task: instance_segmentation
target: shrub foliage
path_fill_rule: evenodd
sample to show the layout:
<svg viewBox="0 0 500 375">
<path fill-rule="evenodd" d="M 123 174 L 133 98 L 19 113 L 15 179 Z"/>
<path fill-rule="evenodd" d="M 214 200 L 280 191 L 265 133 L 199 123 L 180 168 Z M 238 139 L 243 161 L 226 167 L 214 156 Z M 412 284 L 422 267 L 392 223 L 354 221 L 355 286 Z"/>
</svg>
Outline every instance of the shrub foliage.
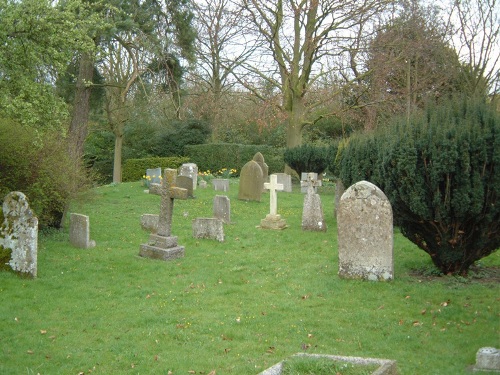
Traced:
<svg viewBox="0 0 500 375">
<path fill-rule="evenodd" d="M 148 157 L 150 158 L 134 159 L 127 159 L 123 167 L 122 178 L 123 182 L 139 181 L 143 177 L 146 172 L 146 169 L 151 169 L 160 167 L 162 171 L 166 168 L 170 168 L 175 169 L 179 168 L 183 163 L 189 163 L 189 158 L 185 157 Z"/>
<path fill-rule="evenodd" d="M 321 174 L 325 171 L 328 166 L 329 156 L 329 151 L 327 147 L 319 147 L 307 144 L 306 144 L 292 148 L 286 149 L 284 156 L 285 163 L 296 172 L 300 177 L 302 172 L 313 172 Z"/>
<path fill-rule="evenodd" d="M 351 138 L 343 152 L 340 164 L 340 177 L 346 186 L 363 179 L 373 182 L 385 192 L 392 204 L 395 222 L 405 236 L 430 255 L 433 262 L 443 273 L 465 274 L 473 263 L 500 248 L 500 206 L 498 200 L 500 189 L 500 116 L 491 105 L 484 102 L 461 99 L 456 99 L 447 104 L 439 106 L 429 105 L 423 114 L 416 116 L 408 123 L 402 120 L 380 133 Z"/>
</svg>

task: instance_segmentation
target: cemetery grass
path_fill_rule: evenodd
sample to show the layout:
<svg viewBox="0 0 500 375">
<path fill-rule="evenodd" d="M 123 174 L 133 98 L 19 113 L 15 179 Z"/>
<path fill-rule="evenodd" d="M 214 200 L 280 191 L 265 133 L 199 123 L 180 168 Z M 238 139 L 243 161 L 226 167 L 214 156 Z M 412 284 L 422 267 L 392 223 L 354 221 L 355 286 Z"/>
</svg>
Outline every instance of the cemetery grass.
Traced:
<svg viewBox="0 0 500 375">
<path fill-rule="evenodd" d="M 420 271 L 432 269 L 428 256 L 395 231 L 395 280 L 391 282 L 370 282 L 338 279 L 336 224 L 333 216 L 334 188 L 329 186 L 319 188 L 328 228 L 327 232 L 305 232 L 301 231 L 302 195 L 295 185 L 293 193 L 278 193 L 278 211 L 290 226 L 281 232 L 256 228 L 269 211 L 269 193 L 262 194 L 262 202 L 244 202 L 237 199 L 237 180 L 232 180 L 230 191 L 232 224 L 225 225 L 226 242 L 192 239 L 191 220 L 197 217 L 211 217 L 213 197 L 221 193 L 209 189 L 195 190 L 196 199 L 175 202 L 172 232 L 186 249 L 186 257 L 166 262 L 138 257 L 139 245 L 147 241 L 149 235 L 140 228 L 139 219 L 143 213 L 159 213 L 159 196 L 145 194 L 139 182 L 104 186 L 94 189 L 85 199 L 72 205 L 71 211 L 90 216 L 91 238 L 98 242 L 94 249 L 83 250 L 70 247 L 67 223 L 64 230 L 41 234 L 39 239 L 38 278 L 34 280 L 22 279 L 9 272 L 0 273 L 0 374 L 256 374 L 298 352 L 397 359 L 400 374 L 468 374 L 467 367 L 475 363 L 475 354 L 481 346 L 499 347 L 499 286 L 497 278 L 458 278 L 447 276 L 430 279 Z M 480 261 L 485 274 L 500 267 L 500 253 L 496 253 Z"/>
</svg>

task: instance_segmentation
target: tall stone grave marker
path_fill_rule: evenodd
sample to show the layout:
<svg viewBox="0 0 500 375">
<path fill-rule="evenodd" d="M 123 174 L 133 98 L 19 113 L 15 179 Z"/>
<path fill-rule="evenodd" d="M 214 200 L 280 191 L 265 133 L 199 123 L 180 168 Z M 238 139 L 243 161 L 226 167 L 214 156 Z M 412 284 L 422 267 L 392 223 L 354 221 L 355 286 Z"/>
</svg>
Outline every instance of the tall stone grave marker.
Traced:
<svg viewBox="0 0 500 375">
<path fill-rule="evenodd" d="M 189 176 L 178 176 L 176 181 L 177 187 L 182 188 L 187 190 L 187 194 L 188 198 L 194 198 L 193 189 L 193 181 L 191 177 Z"/>
<path fill-rule="evenodd" d="M 230 200 L 227 196 L 223 195 L 217 195 L 214 197 L 213 204 L 213 217 L 221 220 L 228 225 L 231 221 L 230 216 Z"/>
<path fill-rule="evenodd" d="M 318 175 L 317 173 L 309 172 L 310 173 L 303 172 L 301 175 L 301 192 L 303 193 L 307 193 L 310 185 L 312 184 L 314 192 L 315 193 L 317 192 L 317 188 L 318 186 L 322 186 L 322 181 L 318 179 Z"/>
<path fill-rule="evenodd" d="M 184 247 L 177 244 L 177 236 L 172 236 L 171 231 L 172 219 L 173 213 L 174 199 L 187 199 L 187 190 L 176 187 L 177 170 L 173 169 L 165 169 L 161 187 L 159 191 L 161 195 L 160 212 L 158 222 L 157 233 L 152 233 L 147 244 L 141 244 L 139 255 L 143 257 L 147 257 L 155 259 L 170 260 L 184 256 Z"/>
<path fill-rule="evenodd" d="M 276 173 L 277 178 L 277 182 L 280 184 L 283 184 L 283 191 L 286 192 L 292 192 L 292 182 L 291 175 L 284 173 Z"/>
<path fill-rule="evenodd" d="M 260 227 L 264 229 L 282 229 L 286 228 L 286 221 L 280 217 L 282 216 L 277 213 L 277 191 L 284 191 L 284 185 L 277 182 L 277 175 L 273 173 L 270 177 L 270 183 L 264 183 L 264 188 L 269 189 L 270 195 L 270 213 L 263 219 L 261 221 Z"/>
<path fill-rule="evenodd" d="M 261 201 L 261 196 L 263 188 L 263 175 L 262 170 L 258 163 L 253 160 L 251 160 L 242 167 L 240 174 L 240 182 L 239 186 L 238 199 L 242 200 L 253 201 Z"/>
<path fill-rule="evenodd" d="M 38 229 L 38 220 L 29 207 L 28 200 L 24 194 L 16 191 L 8 194 L 4 199 L 2 210 L 3 215 L 0 215 L 2 219 L 0 227 L 0 246 L 10 252 L 10 258 L 6 265 L 20 274 L 35 278 L 37 275 L 37 251 Z"/>
<path fill-rule="evenodd" d="M 327 231 L 327 226 L 325 222 L 324 217 L 320 196 L 314 191 L 315 183 L 313 179 L 309 179 L 308 183 L 309 183 L 307 192 L 304 198 L 302 220 L 302 229 L 308 231 Z"/>
<path fill-rule="evenodd" d="M 367 181 L 360 181 L 347 189 L 341 197 L 337 213 L 339 257 L 339 276 L 343 278 L 358 278 L 370 280 L 392 280 L 394 275 L 393 258 L 393 219 L 392 208 L 389 201 L 383 192 L 375 185 Z"/>
<path fill-rule="evenodd" d="M 90 228 L 89 217 L 85 215 L 74 213 L 70 213 L 70 221 L 69 236 L 71 245 L 80 248 L 86 249 L 95 247 L 96 245 L 95 241 L 90 240 Z"/>
<path fill-rule="evenodd" d="M 185 163 L 180 167 L 179 176 L 186 176 L 191 177 L 193 185 L 192 190 L 196 190 L 198 182 L 197 177 L 198 179 L 198 166 L 194 163 Z"/>
</svg>

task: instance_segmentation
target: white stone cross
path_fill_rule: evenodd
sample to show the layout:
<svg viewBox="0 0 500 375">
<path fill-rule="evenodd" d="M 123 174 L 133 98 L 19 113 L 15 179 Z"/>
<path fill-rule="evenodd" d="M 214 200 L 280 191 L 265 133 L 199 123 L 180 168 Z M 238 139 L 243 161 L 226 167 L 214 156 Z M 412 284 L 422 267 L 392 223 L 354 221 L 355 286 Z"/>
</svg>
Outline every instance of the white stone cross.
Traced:
<svg viewBox="0 0 500 375">
<path fill-rule="evenodd" d="M 272 174 L 271 176 L 270 174 L 270 182 L 268 183 L 264 183 L 264 188 L 270 190 L 270 215 L 277 215 L 277 195 L 276 191 L 283 191 L 284 189 L 284 184 L 278 183 L 277 182 L 277 176 L 276 174 Z"/>
</svg>

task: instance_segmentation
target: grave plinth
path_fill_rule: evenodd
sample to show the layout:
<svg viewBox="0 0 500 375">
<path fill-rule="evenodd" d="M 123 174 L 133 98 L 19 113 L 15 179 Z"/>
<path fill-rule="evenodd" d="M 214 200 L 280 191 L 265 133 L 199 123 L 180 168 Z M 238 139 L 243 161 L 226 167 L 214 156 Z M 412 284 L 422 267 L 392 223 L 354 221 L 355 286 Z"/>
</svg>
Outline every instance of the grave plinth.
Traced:
<svg viewBox="0 0 500 375">
<path fill-rule="evenodd" d="M 172 236 L 171 233 L 172 218 L 173 214 L 174 199 L 187 199 L 188 195 L 187 190 L 175 186 L 176 182 L 177 172 L 175 169 L 165 169 L 161 187 L 157 189 L 150 190 L 150 193 L 161 195 L 160 214 L 158 220 L 158 225 L 157 232 L 150 235 L 148 243 L 140 245 L 139 256 L 168 261 L 167 260 L 184 257 L 184 247 L 177 244 L 177 236 Z"/>
</svg>

